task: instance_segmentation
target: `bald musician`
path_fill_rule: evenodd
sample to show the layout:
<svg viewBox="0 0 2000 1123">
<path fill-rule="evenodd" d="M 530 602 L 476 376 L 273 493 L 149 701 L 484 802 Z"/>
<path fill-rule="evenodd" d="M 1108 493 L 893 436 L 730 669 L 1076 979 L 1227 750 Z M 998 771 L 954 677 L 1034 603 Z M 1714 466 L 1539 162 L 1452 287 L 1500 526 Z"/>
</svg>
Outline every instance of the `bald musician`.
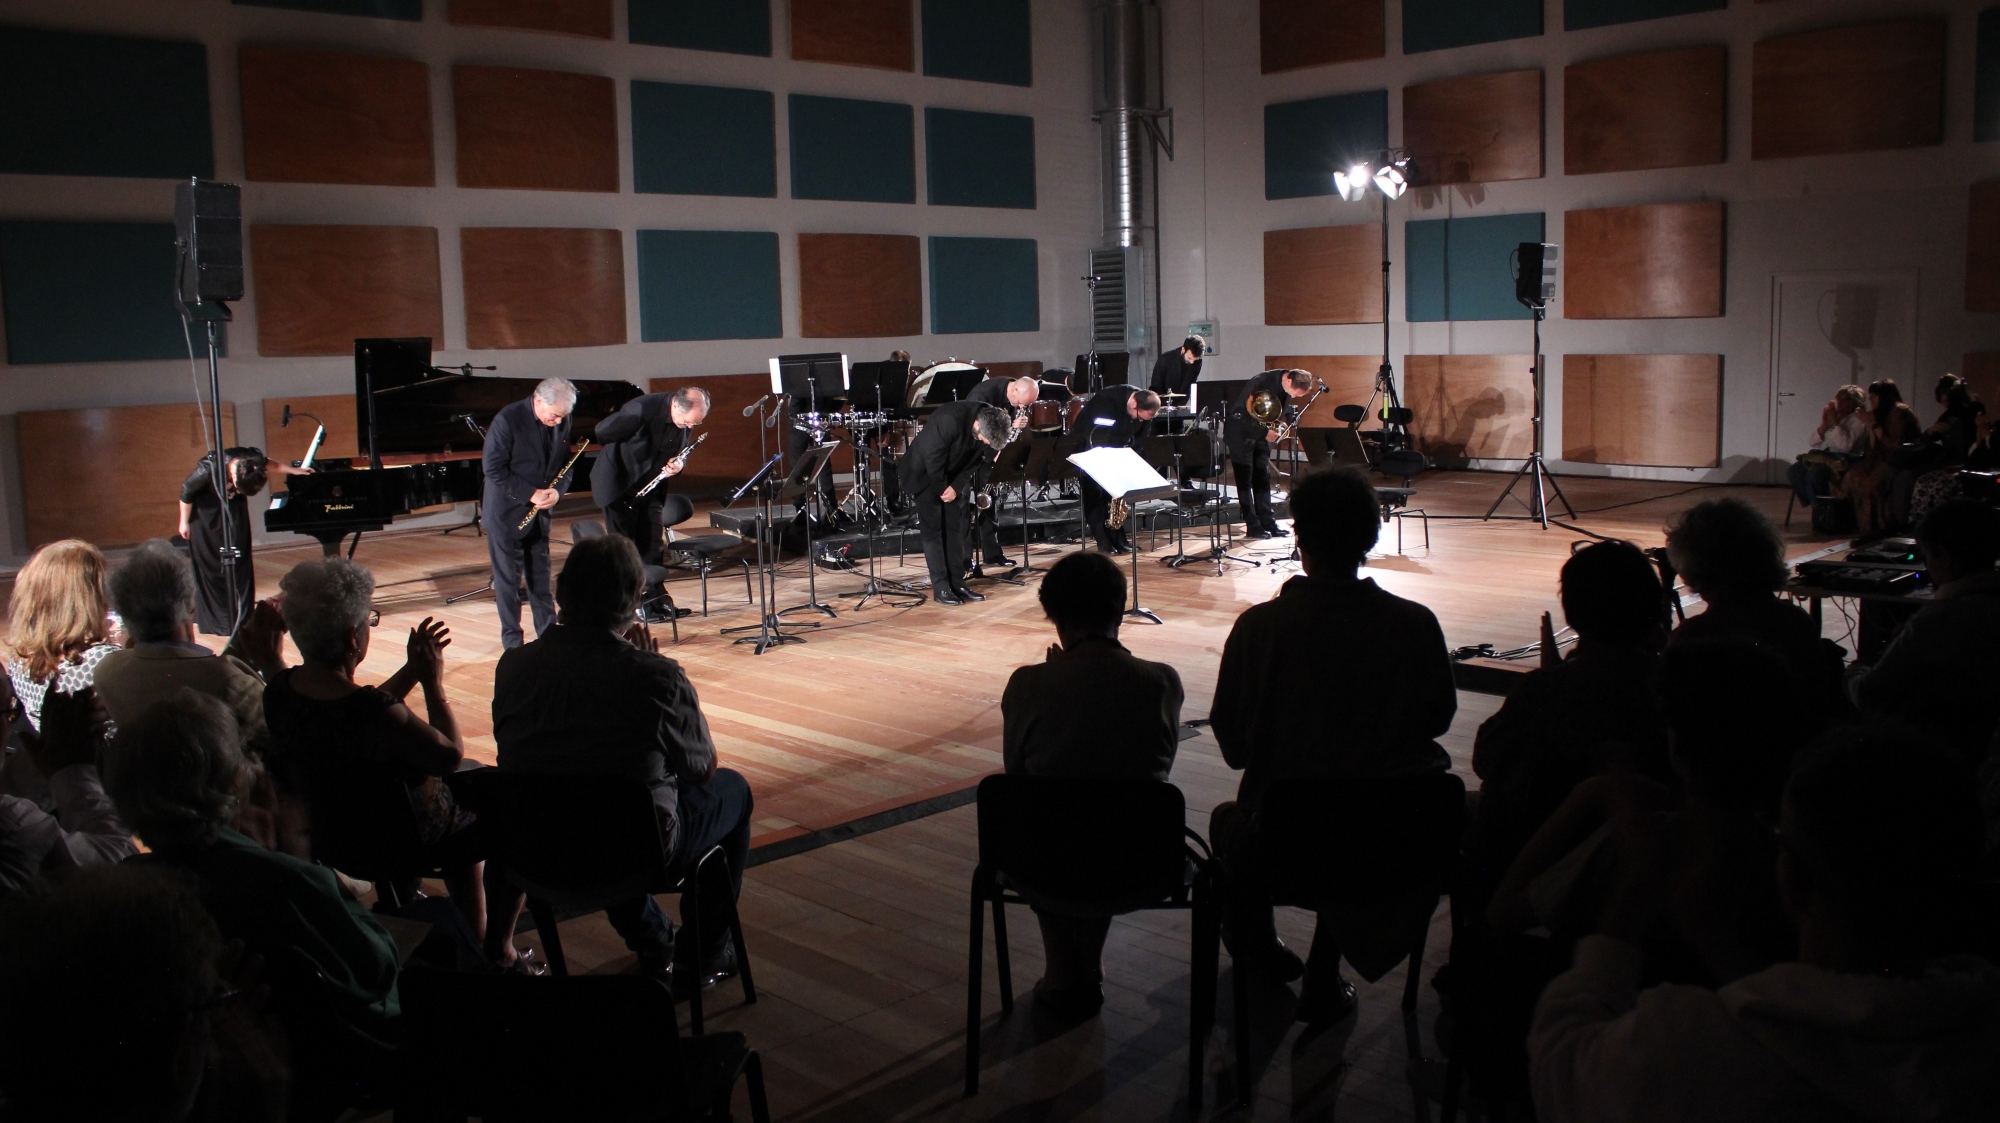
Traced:
<svg viewBox="0 0 2000 1123">
<path fill-rule="evenodd" d="M 1010 414 L 1012 437 L 1019 437 L 1025 430 L 1029 422 L 1028 408 L 1039 398 L 1040 384 L 1034 377 L 1022 376 L 1015 379 L 989 378 L 968 393 L 966 400 L 1005 409 Z M 1005 555 L 998 531 L 999 504 L 982 511 L 974 510 L 972 518 L 978 532 L 984 563 L 994 565 L 1009 565 L 1012 561 Z M 975 486 L 983 486 L 983 478 L 974 481 Z"/>
<path fill-rule="evenodd" d="M 1161 398 L 1157 393 L 1124 384 L 1105 386 L 1088 400 L 1074 425 L 1082 432 L 1086 448 L 1113 447 L 1133 447 L 1149 432 L 1150 423 L 1161 408 Z M 1134 551 L 1122 529 L 1107 526 L 1111 496 L 1084 474 L 1079 477 L 1086 521 L 1101 552 L 1121 554 Z"/>
</svg>

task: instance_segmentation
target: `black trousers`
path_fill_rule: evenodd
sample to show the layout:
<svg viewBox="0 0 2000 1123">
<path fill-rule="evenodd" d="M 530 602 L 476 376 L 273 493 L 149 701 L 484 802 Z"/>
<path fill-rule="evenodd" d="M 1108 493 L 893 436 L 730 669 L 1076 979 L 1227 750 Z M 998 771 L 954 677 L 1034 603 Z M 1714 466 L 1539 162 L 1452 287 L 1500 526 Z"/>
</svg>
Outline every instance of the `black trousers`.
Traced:
<svg viewBox="0 0 2000 1123">
<path fill-rule="evenodd" d="M 928 488 L 916 495 L 916 505 L 926 564 L 934 593 L 955 590 L 963 585 L 969 558 L 968 500 L 962 489 L 949 504 L 938 498 L 943 488 Z"/>
<path fill-rule="evenodd" d="M 1085 520 L 1100 550 L 1109 553 L 1121 552 L 1128 547 L 1128 540 L 1122 529 L 1113 529 L 1107 525 L 1111 500 L 1110 495 L 1087 476 L 1079 475 L 1080 492 Z"/>
<path fill-rule="evenodd" d="M 659 522 L 659 514 L 667 494 L 657 489 L 655 494 L 640 499 L 624 500 L 602 509 L 608 530 L 628 538 L 634 543 L 644 564 L 655 566 L 663 564 L 665 541 L 664 530 Z"/>
<path fill-rule="evenodd" d="M 1260 441 L 1251 448 L 1249 464 L 1232 459 L 1232 466 L 1243 521 L 1249 531 L 1275 531 L 1277 527 L 1270 501 L 1270 449 L 1264 442 Z"/>
<path fill-rule="evenodd" d="M 492 578 L 504 648 L 520 647 L 524 641 L 520 618 L 524 582 L 538 638 L 554 624 L 556 614 L 551 585 L 551 568 L 548 533 L 552 522 L 545 514 L 537 517 L 519 539 L 511 538 L 513 527 L 498 528 L 489 523 L 485 528 L 492 571 Z"/>
</svg>

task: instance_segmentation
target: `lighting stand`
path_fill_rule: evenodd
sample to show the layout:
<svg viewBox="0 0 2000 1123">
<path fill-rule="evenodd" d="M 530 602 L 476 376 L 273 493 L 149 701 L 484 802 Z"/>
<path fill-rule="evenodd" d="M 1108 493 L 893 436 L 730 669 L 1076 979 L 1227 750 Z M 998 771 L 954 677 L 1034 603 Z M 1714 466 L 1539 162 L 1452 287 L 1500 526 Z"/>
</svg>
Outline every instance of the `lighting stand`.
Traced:
<svg viewBox="0 0 2000 1123">
<path fill-rule="evenodd" d="M 1551 522 L 1548 493 L 1552 490 L 1573 521 L 1577 516 L 1553 475 L 1547 471 L 1544 459 L 1544 357 L 1541 353 L 1539 330 L 1545 314 L 1545 307 L 1533 307 L 1533 363 L 1531 370 L 1533 389 L 1533 412 L 1531 420 L 1533 446 L 1530 455 L 1511 477 L 1506 487 L 1482 519 L 1523 519 L 1537 522 L 1546 530 Z M 1531 478 L 1528 499 L 1517 499 L 1528 509 L 1524 515 L 1495 516 L 1498 509 L 1525 477 Z"/>
<path fill-rule="evenodd" d="M 214 453 L 210 468 L 211 484 L 220 506 L 221 543 L 218 549 L 230 605 L 236 615 L 228 632 L 232 640 L 245 621 L 238 586 L 237 562 L 243 557 L 243 550 L 234 540 L 233 521 L 230 517 L 228 469 L 221 413 L 219 374 L 220 325 L 232 318 L 227 304 L 201 302 L 184 306 L 184 314 L 191 319 L 203 319 L 205 326 L 211 416 L 208 435 L 212 441 Z"/>
</svg>

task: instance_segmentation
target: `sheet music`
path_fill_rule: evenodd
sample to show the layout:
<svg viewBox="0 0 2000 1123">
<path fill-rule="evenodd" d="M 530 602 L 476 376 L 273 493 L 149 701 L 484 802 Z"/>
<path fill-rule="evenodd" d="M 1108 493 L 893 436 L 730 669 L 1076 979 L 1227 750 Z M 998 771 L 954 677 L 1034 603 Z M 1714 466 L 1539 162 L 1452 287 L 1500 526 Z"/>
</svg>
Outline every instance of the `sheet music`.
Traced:
<svg viewBox="0 0 2000 1123">
<path fill-rule="evenodd" d="M 1068 460 L 1112 497 L 1135 501 L 1147 499 L 1172 497 L 1176 491 L 1175 485 L 1162 476 L 1131 448 L 1107 447 L 1087 450 L 1069 456 Z"/>
</svg>

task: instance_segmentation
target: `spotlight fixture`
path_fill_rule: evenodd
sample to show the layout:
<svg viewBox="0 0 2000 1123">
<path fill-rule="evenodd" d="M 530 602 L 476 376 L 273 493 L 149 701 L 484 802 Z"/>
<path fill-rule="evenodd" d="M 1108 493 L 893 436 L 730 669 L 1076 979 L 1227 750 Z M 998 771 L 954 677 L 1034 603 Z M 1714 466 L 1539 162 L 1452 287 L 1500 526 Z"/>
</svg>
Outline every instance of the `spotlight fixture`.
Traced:
<svg viewBox="0 0 2000 1123">
<path fill-rule="evenodd" d="M 1374 172 L 1373 183 L 1387 198 L 1392 200 L 1400 198 L 1409 186 L 1407 171 L 1411 160 L 1406 152 L 1390 159 Z"/>
<path fill-rule="evenodd" d="M 1334 180 L 1338 193 L 1345 201 L 1358 202 L 1365 198 L 1372 171 L 1371 166 L 1365 162 L 1355 165 L 1346 171 L 1338 171 L 1334 173 Z"/>
</svg>

